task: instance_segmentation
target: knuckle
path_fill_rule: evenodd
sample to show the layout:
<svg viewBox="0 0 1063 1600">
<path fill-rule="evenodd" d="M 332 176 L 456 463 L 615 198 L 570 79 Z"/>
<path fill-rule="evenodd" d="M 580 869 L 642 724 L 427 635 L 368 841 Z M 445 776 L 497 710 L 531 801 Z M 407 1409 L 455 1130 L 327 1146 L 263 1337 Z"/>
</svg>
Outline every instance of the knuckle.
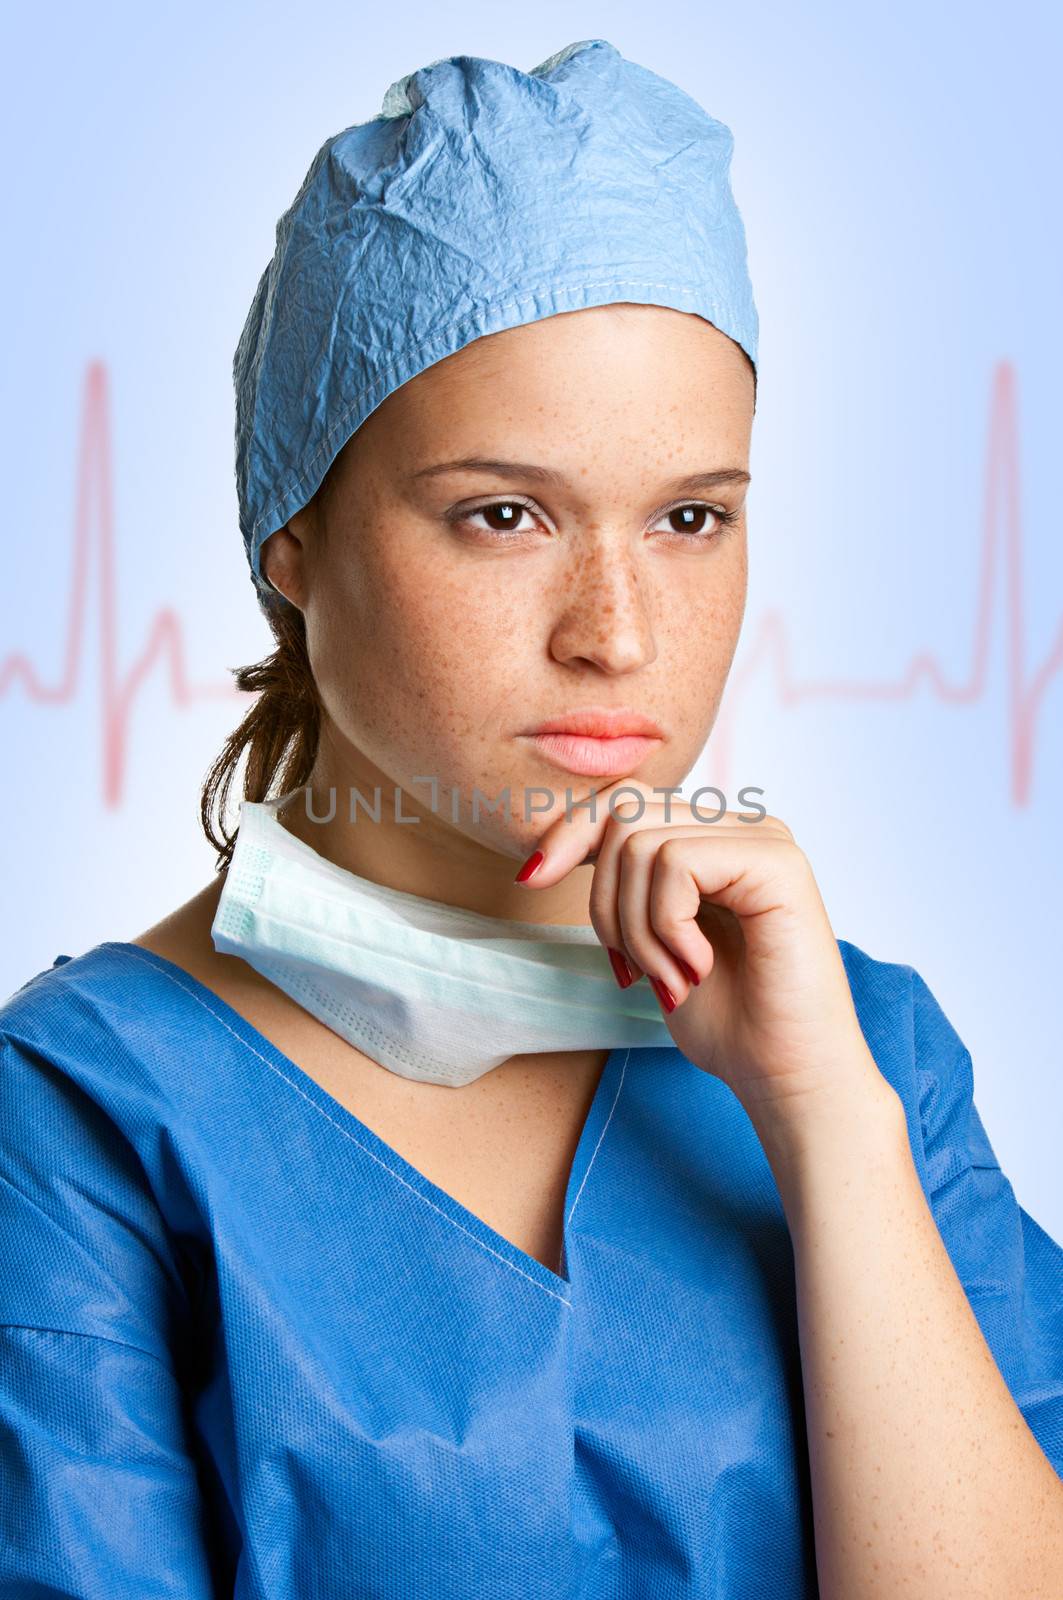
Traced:
<svg viewBox="0 0 1063 1600">
<path fill-rule="evenodd" d="M 589 914 L 592 925 L 599 938 L 606 938 L 611 940 L 618 931 L 618 926 L 611 902 L 605 890 L 596 890 L 592 884 L 588 905 Z"/>
<path fill-rule="evenodd" d="M 609 826 L 626 826 L 631 822 L 639 820 L 643 813 L 644 808 L 636 801 L 626 800 L 610 806 L 609 821 Z"/>
<path fill-rule="evenodd" d="M 687 838 L 675 835 L 662 840 L 658 853 L 658 859 L 663 867 L 667 870 L 672 871 L 679 869 L 687 855 L 689 842 Z"/>
<path fill-rule="evenodd" d="M 753 835 L 759 837 L 775 837 L 790 841 L 794 840 L 794 834 L 788 824 L 783 819 L 769 813 L 753 822 L 745 824 Z M 735 821 L 742 821 L 736 814 Z"/>
<path fill-rule="evenodd" d="M 655 932 L 667 943 L 680 933 L 687 919 L 680 916 L 673 911 L 663 906 L 651 913 L 651 924 Z"/>
<path fill-rule="evenodd" d="M 620 856 L 626 860 L 635 859 L 641 859 L 652 847 L 652 842 L 647 835 L 637 830 L 629 830 L 625 832 L 620 841 L 618 849 Z"/>
</svg>

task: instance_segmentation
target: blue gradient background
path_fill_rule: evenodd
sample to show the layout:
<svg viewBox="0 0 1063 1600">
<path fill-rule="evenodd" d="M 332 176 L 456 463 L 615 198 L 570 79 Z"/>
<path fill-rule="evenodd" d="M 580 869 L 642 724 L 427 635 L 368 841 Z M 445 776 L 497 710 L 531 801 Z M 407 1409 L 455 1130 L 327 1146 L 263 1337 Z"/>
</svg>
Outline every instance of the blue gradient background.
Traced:
<svg viewBox="0 0 1063 1600">
<path fill-rule="evenodd" d="M 227 673 L 272 647 L 246 575 L 233 483 L 231 355 L 280 217 L 324 137 L 375 114 L 390 82 L 434 58 L 463 51 L 531 67 L 565 43 L 598 36 L 685 88 L 735 131 L 734 187 L 746 224 L 761 331 L 761 384 L 752 462 L 749 607 L 719 733 L 686 784 L 759 785 L 811 857 L 837 935 L 921 972 L 973 1054 L 979 1110 L 1022 1204 L 1057 1238 L 1063 1238 L 1059 1021 L 1063 676 L 1048 681 L 1033 723 L 1028 791 L 1014 784 L 1015 662 L 1026 691 L 1056 649 L 1063 617 L 1058 501 L 1061 246 L 1056 99 L 1061 62 L 1059 24 L 1047 6 L 696 4 L 429 5 L 417 0 L 386 12 L 348 5 L 98 6 L 9 19 L 3 150 L 5 358 L 0 369 L 6 489 L 0 656 L 26 655 L 45 695 L 10 674 L 0 703 L 7 779 L 1 800 L 7 913 L 0 942 L 0 987 L 5 995 L 60 954 L 135 935 L 209 881 L 214 859 L 197 826 L 199 781 L 242 708 Z M 135 688 L 124 728 L 125 764 L 108 799 L 104 639 L 124 682 L 161 614 L 190 680 L 215 691 L 180 703 L 165 650 Z M 899 699 L 848 693 L 792 697 L 786 690 L 822 681 L 872 689 L 904 682 L 914 658 L 930 654 L 947 684 L 967 683 L 973 666 L 983 545 L 993 525 L 999 533 L 983 684 L 967 701 L 941 695 L 926 676 Z M 994 385 L 1002 371 L 1013 383 L 1018 473 L 1000 476 L 995 525 L 988 478 Z M 79 485 L 90 540 L 81 635 L 70 632 Z M 1008 500 L 1021 540 L 1021 628 L 1011 630 L 1004 537 Z M 101 619 L 101 506 L 113 518 L 115 616 Z M 87 381 L 96 372 L 107 438 L 85 438 Z M 773 617 L 786 658 L 754 648 Z M 61 690 L 71 640 L 77 652 L 69 689 Z"/>
</svg>

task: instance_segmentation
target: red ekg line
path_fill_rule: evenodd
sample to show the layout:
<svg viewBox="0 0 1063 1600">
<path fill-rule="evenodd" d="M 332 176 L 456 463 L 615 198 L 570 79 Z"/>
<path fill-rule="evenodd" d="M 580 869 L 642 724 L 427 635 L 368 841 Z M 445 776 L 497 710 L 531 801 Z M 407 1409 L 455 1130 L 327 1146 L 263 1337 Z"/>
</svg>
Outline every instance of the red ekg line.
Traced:
<svg viewBox="0 0 1063 1600">
<path fill-rule="evenodd" d="M 87 368 L 78 459 L 73 570 L 68 603 L 65 654 L 61 674 L 56 684 L 43 684 L 28 657 L 16 652 L 0 664 L 0 698 L 16 678 L 22 678 L 29 700 L 41 704 L 63 704 L 73 699 L 82 670 L 90 559 L 93 554 L 90 511 L 95 493 L 95 509 L 101 714 L 103 731 L 105 805 L 114 809 L 121 801 L 127 754 L 128 723 L 137 692 L 159 659 L 168 665 L 171 698 L 181 708 L 206 700 L 247 699 L 231 685 L 190 683 L 186 670 L 181 624 L 176 614 L 166 607 L 156 613 L 142 651 L 125 673 L 120 674 L 116 661 L 117 619 L 109 417 L 106 367 L 96 360 Z"/>
<path fill-rule="evenodd" d="M 868 682 L 839 679 L 797 681 L 790 669 L 788 636 L 781 611 L 768 610 L 727 686 L 726 705 L 713 731 L 712 746 L 717 768 L 725 761 L 736 707 L 749 680 L 765 666 L 772 674 L 779 701 L 786 707 L 821 698 L 863 701 L 898 701 L 914 698 L 924 677 L 937 698 L 951 705 L 971 704 L 984 696 L 987 680 L 1000 548 L 1003 543 L 1010 761 L 1013 803 L 1027 805 L 1031 790 L 1034 738 L 1042 702 L 1053 677 L 1063 669 L 1063 619 L 1046 657 L 1029 677 L 1024 659 L 1022 553 L 1014 370 L 1003 360 L 994 373 L 986 471 L 980 578 L 969 673 L 965 681 L 950 684 L 930 650 L 915 654 L 896 681 Z M 63 670 L 55 685 L 42 684 L 28 658 L 16 652 L 0 664 L 0 698 L 16 678 L 22 679 L 31 702 L 55 705 L 72 701 L 81 672 L 92 548 L 90 509 L 93 488 L 97 495 L 96 538 L 105 804 L 114 809 L 121 801 L 127 751 L 128 724 L 136 694 L 160 657 L 168 664 L 172 700 L 181 708 L 206 700 L 244 700 L 245 696 L 228 684 L 191 684 L 186 673 L 180 619 L 168 608 L 157 611 L 142 652 L 123 675 L 116 664 L 117 614 L 106 368 L 96 360 L 88 367 L 78 465 L 74 555 Z"/>
<path fill-rule="evenodd" d="M 862 701 L 900 701 L 913 699 L 924 678 L 937 698 L 950 705 L 967 705 L 982 698 L 986 690 L 998 578 L 998 560 L 1003 543 L 1005 613 L 1004 618 L 1012 803 L 1026 806 L 1031 788 L 1035 732 L 1042 703 L 1051 680 L 1063 667 L 1063 618 L 1045 659 L 1029 676 L 1024 657 L 1024 609 L 1015 374 L 1011 362 L 1001 361 L 994 372 L 986 467 L 980 574 L 969 671 L 964 681 L 948 682 L 939 662 L 928 649 L 915 654 L 895 681 L 865 682 L 842 679 L 796 681 L 790 666 L 789 639 L 781 611 L 767 610 L 739 668 L 728 681 L 726 702 L 714 729 L 712 747 L 718 766 L 726 766 L 734 719 L 733 707 L 740 703 L 745 685 L 759 670 L 771 671 L 778 700 L 787 707 L 822 698 Z"/>
</svg>

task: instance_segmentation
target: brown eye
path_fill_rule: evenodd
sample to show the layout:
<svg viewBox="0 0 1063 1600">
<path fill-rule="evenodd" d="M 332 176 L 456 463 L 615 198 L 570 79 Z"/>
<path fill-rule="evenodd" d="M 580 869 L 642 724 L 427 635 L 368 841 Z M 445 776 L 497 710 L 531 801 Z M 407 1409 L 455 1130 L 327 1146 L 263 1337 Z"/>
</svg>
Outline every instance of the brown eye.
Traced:
<svg viewBox="0 0 1063 1600">
<path fill-rule="evenodd" d="M 696 504 L 674 508 L 668 515 L 673 522 L 672 532 L 700 533 L 704 530 L 705 520 L 710 513 L 710 509 L 707 505 Z"/>
<path fill-rule="evenodd" d="M 736 522 L 741 514 L 739 507 L 732 510 L 699 502 L 695 502 L 675 507 L 663 514 L 670 522 L 669 532 L 689 535 L 693 541 L 712 542 L 732 524 Z"/>
<path fill-rule="evenodd" d="M 479 508 L 473 515 L 481 515 L 488 519 L 488 525 L 493 531 L 504 532 L 516 529 L 526 508 L 522 503 L 511 501 L 500 501 Z"/>
<path fill-rule="evenodd" d="M 458 508 L 446 513 L 447 520 L 453 524 L 469 527 L 479 531 L 513 536 L 529 532 L 529 525 L 522 522 L 524 516 L 533 517 L 533 506 L 519 499 L 506 499 L 467 508 Z"/>
</svg>

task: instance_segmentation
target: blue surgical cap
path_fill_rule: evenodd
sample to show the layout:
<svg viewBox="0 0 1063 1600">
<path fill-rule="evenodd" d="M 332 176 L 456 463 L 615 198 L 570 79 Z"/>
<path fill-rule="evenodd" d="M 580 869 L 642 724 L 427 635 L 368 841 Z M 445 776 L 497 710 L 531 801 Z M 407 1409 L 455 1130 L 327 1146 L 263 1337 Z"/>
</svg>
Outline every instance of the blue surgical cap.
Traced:
<svg viewBox="0 0 1063 1600">
<path fill-rule="evenodd" d="M 758 321 L 748 274 L 744 228 L 729 185 L 733 134 L 678 86 L 625 58 L 606 40 L 572 42 L 529 72 L 492 60 L 462 54 L 431 62 L 391 85 L 378 115 L 328 138 L 315 156 L 295 200 L 277 223 L 275 254 L 261 277 L 234 356 L 236 475 L 241 529 L 259 602 L 266 614 L 283 601 L 261 572 L 260 547 L 313 497 L 342 446 L 386 396 L 424 369 L 484 335 L 567 311 L 618 302 L 647 303 L 699 314 L 741 346 L 756 372 Z"/>
</svg>

